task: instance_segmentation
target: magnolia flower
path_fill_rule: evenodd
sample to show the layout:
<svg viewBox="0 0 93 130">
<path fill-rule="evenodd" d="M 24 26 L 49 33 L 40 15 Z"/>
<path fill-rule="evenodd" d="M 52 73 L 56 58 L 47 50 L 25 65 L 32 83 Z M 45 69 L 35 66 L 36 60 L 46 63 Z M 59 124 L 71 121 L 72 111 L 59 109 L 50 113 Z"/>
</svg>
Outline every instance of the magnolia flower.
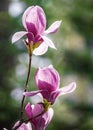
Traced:
<svg viewBox="0 0 93 130">
<path fill-rule="evenodd" d="M 58 72 L 52 67 L 54 66 L 47 66 L 49 67 L 41 68 L 37 69 L 35 76 L 35 81 L 37 86 L 39 90 L 38 91 L 26 92 L 23 94 L 26 96 L 33 96 L 39 93 L 41 93 L 42 97 L 46 100 L 52 104 L 54 104 L 55 100 L 61 95 L 73 92 L 74 91 L 76 87 L 76 83 L 74 82 L 73 82 L 66 86 L 61 88 L 59 88 L 60 82 L 60 78 Z"/>
<path fill-rule="evenodd" d="M 40 104 L 30 105 L 30 103 L 28 103 L 25 108 L 26 114 L 28 118 L 30 121 L 30 122 L 32 125 L 33 130 L 45 130 L 46 126 L 47 127 L 51 120 L 53 116 L 53 110 L 54 109 L 50 108 L 45 112 L 44 113 L 44 108 L 43 104 Z"/>
<path fill-rule="evenodd" d="M 24 123 L 18 128 L 16 129 L 19 130 L 32 130 L 31 125 L 30 123 L 26 123 L 28 124 Z M 17 121 L 14 126 L 13 129 L 17 126 L 18 126 L 19 122 L 20 121 Z"/>
<path fill-rule="evenodd" d="M 48 49 L 48 46 L 55 49 L 55 45 L 54 44 L 50 39 L 46 37 L 47 34 L 51 34 L 57 32 L 58 29 L 61 23 L 61 21 L 57 21 L 52 24 L 47 30 L 45 30 L 46 26 L 46 18 L 45 14 L 43 10 L 40 6 L 32 6 L 28 8 L 27 8 L 23 15 L 22 20 L 23 25 L 26 31 L 20 31 L 15 33 L 12 38 L 12 43 L 16 42 L 17 41 L 23 37 L 24 36 L 28 37 L 27 38 L 25 41 L 25 43 L 28 47 L 29 43 L 31 46 L 31 51 L 33 51 L 33 54 L 37 55 L 41 55 L 45 53 Z"/>
</svg>

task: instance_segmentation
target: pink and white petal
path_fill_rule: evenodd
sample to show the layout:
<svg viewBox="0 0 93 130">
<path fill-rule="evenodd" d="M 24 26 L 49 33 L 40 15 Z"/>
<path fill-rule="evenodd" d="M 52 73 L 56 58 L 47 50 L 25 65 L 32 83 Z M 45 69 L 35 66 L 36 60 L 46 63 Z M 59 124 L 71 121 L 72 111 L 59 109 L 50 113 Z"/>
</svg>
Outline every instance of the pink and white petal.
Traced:
<svg viewBox="0 0 93 130">
<path fill-rule="evenodd" d="M 31 105 L 33 112 L 32 110 L 33 114 L 34 117 L 40 114 L 44 111 L 44 107 L 42 103 L 38 103 L 34 105 Z"/>
<path fill-rule="evenodd" d="M 46 18 L 45 14 L 43 10 L 40 6 L 36 6 L 37 12 L 37 22 L 35 22 L 35 26 L 38 32 L 38 34 L 43 34 L 45 30 L 46 26 Z"/>
<path fill-rule="evenodd" d="M 42 36 L 43 39 L 45 44 L 50 47 L 54 49 L 56 49 L 55 45 L 54 44 L 52 41 L 53 40 L 51 40 L 47 37 L 46 36 Z"/>
<path fill-rule="evenodd" d="M 13 129 L 17 126 L 19 125 L 20 121 L 18 121 L 14 124 Z"/>
<path fill-rule="evenodd" d="M 30 123 L 25 124 L 24 122 L 17 130 L 32 130 L 31 125 Z"/>
<path fill-rule="evenodd" d="M 54 113 L 54 112 L 52 108 L 49 108 L 48 111 L 47 111 L 42 115 L 42 119 L 43 117 L 44 122 L 42 122 L 42 125 L 45 129 L 51 121 L 53 117 Z M 42 128 L 42 130 L 46 130 L 44 129 Z M 44 124 L 43 125 L 43 123 L 44 123 Z"/>
<path fill-rule="evenodd" d="M 76 88 L 76 84 L 77 83 L 73 82 L 68 85 L 62 88 L 55 91 L 51 93 L 51 103 L 54 104 L 55 100 L 58 99 L 59 96 L 73 92 Z"/>
<path fill-rule="evenodd" d="M 44 90 L 37 90 L 37 91 L 25 92 L 24 91 L 23 95 L 28 96 L 33 96 L 37 95 L 37 94 L 42 92 Z"/>
<path fill-rule="evenodd" d="M 57 21 L 52 24 L 44 33 L 47 34 L 49 34 L 57 32 L 60 26 L 62 21 L 60 20 L 61 21 Z"/>
<path fill-rule="evenodd" d="M 29 33 L 25 31 L 19 31 L 21 32 L 16 32 L 12 37 L 12 43 L 14 43 L 21 39 L 24 35 L 28 34 Z"/>
<path fill-rule="evenodd" d="M 76 84 L 77 83 L 73 82 L 68 85 L 60 89 L 59 88 L 60 94 L 61 95 L 62 95 L 73 92 L 76 88 Z"/>
<path fill-rule="evenodd" d="M 23 123 L 17 130 L 32 130 L 31 125 L 29 122 L 27 124 Z M 20 122 L 18 121 L 14 124 L 13 129 L 17 126 L 18 126 Z M 6 130 L 8 129 L 3 129 Z"/>
<path fill-rule="evenodd" d="M 54 114 L 54 110 L 51 108 L 49 108 L 48 111 L 48 115 L 47 122 L 47 126 L 51 121 L 52 119 Z"/>
<path fill-rule="evenodd" d="M 29 122 L 26 124 L 26 128 L 27 128 L 26 130 L 32 130 L 31 123 Z M 25 129 L 24 129 L 25 130 Z"/>
<path fill-rule="evenodd" d="M 26 17 L 27 19 L 28 14 L 30 11 L 34 6 L 31 6 L 27 8 L 24 13 L 22 17 L 22 21 L 23 25 L 27 31 L 26 21 Z"/>
<path fill-rule="evenodd" d="M 42 43 L 41 44 L 38 48 L 35 48 L 35 50 L 33 52 L 34 55 L 41 55 L 45 54 L 48 50 L 48 44 L 47 46 L 44 42 Z"/>
<path fill-rule="evenodd" d="M 60 80 L 60 78 L 58 72 L 51 66 L 47 66 L 49 67 L 39 68 L 37 70 L 35 76 L 35 82 L 39 90 L 44 90 L 40 93 L 42 93 L 44 97 L 50 96 L 49 95 L 53 90 L 53 92 L 59 88 Z"/>
<path fill-rule="evenodd" d="M 33 118 L 32 108 L 30 103 L 27 103 L 26 108 L 25 106 L 25 110 L 27 117 L 30 118 L 28 119 Z"/>
</svg>

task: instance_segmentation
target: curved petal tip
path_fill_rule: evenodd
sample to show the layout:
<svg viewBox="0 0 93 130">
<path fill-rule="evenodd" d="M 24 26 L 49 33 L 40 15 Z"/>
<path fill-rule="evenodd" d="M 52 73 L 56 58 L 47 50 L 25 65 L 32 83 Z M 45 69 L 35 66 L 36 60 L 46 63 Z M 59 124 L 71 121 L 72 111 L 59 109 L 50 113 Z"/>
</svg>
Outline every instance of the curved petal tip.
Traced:
<svg viewBox="0 0 93 130">
<path fill-rule="evenodd" d="M 21 32 L 16 32 L 12 37 L 12 43 L 14 43 L 21 39 L 22 37 L 28 33 L 29 32 L 23 31 L 19 31 Z"/>
</svg>

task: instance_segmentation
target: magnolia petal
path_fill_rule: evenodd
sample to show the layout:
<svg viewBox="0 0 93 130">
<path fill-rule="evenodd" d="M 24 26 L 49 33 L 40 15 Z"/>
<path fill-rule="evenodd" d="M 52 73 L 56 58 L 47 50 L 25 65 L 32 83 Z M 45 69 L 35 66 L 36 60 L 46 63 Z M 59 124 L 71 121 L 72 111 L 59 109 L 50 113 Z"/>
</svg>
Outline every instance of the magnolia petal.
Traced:
<svg viewBox="0 0 93 130">
<path fill-rule="evenodd" d="M 45 30 L 46 26 L 46 18 L 45 14 L 43 10 L 40 6 L 36 6 L 37 12 L 37 22 L 36 20 L 35 26 L 37 30 L 38 34 L 43 34 Z"/>
<path fill-rule="evenodd" d="M 35 82 L 39 90 L 42 90 L 42 93 L 44 97 L 48 97 L 49 98 L 48 96 L 51 96 L 47 94 L 49 94 L 53 91 L 57 90 L 59 88 L 60 82 L 60 78 L 58 72 L 51 66 L 47 66 L 49 67 L 39 68 L 37 70 L 35 76 Z M 45 95 L 47 96 L 44 96 Z"/>
<path fill-rule="evenodd" d="M 45 130 L 47 126 L 48 126 L 52 119 L 54 114 L 54 112 L 52 108 L 49 108 L 42 116 L 39 123 L 38 122 L 38 126 L 40 126 L 42 127 L 38 130 Z"/>
<path fill-rule="evenodd" d="M 25 31 L 19 31 L 21 32 L 16 32 L 12 37 L 12 43 L 14 43 L 20 39 L 25 35 L 29 33 Z"/>
<path fill-rule="evenodd" d="M 42 103 L 38 103 L 34 105 L 31 105 L 32 109 L 33 117 L 38 116 L 40 113 L 41 115 L 44 110 L 44 107 Z"/>
<path fill-rule="evenodd" d="M 36 91 L 26 92 L 24 92 L 23 95 L 28 96 L 34 96 L 43 91 L 44 90 L 40 90 Z"/>
<path fill-rule="evenodd" d="M 57 21 L 52 24 L 45 32 L 45 34 L 49 34 L 57 32 L 59 27 L 60 27 L 62 21 L 60 20 L 61 21 Z"/>
<path fill-rule="evenodd" d="M 68 85 L 64 87 L 59 90 L 60 91 L 60 95 L 61 95 L 73 92 L 76 88 L 76 84 L 77 83 L 73 82 Z"/>
<path fill-rule="evenodd" d="M 27 129 L 28 130 L 32 130 L 32 128 L 30 123 L 29 121 L 26 125 Z M 24 128 L 24 130 L 25 130 L 25 129 Z"/>
<path fill-rule="evenodd" d="M 43 44 L 45 44 L 54 49 L 56 49 L 56 48 L 53 42 L 51 41 L 53 40 L 51 40 L 45 36 L 42 36 L 43 40 L 44 40 Z"/>
<path fill-rule="evenodd" d="M 32 130 L 30 122 L 26 124 L 24 123 L 16 130 Z"/>
<path fill-rule="evenodd" d="M 32 6 L 28 8 L 24 13 L 22 19 L 23 26 L 27 29 L 26 30 L 34 33 L 34 35 L 41 34 L 43 34 L 45 30 L 46 26 L 46 19 L 45 14 L 43 10 L 40 6 Z"/>
<path fill-rule="evenodd" d="M 34 6 L 31 6 L 27 8 L 24 13 L 22 17 L 22 22 L 25 29 L 27 30 L 26 21 L 26 19 L 27 15 Z"/>
<path fill-rule="evenodd" d="M 34 55 L 42 55 L 46 53 L 48 49 L 48 47 L 45 43 L 41 43 L 39 47 L 37 48 L 35 48 L 35 50 L 33 52 Z"/>
<path fill-rule="evenodd" d="M 19 125 L 20 121 L 18 121 L 14 124 L 13 129 L 17 126 Z"/>
<path fill-rule="evenodd" d="M 62 88 L 55 91 L 51 93 L 50 100 L 51 104 L 54 104 L 57 98 L 62 95 L 73 92 L 76 88 L 76 84 L 77 83 L 73 82 L 68 85 Z"/>
<path fill-rule="evenodd" d="M 34 122 L 35 118 L 34 117 L 38 116 L 40 113 L 41 115 L 44 110 L 44 107 L 42 103 L 40 105 L 40 103 L 33 105 L 32 105 L 29 103 L 28 103 L 25 108 L 26 114 L 28 118 L 29 119 L 33 119 Z"/>
<path fill-rule="evenodd" d="M 32 118 L 33 118 L 32 108 L 30 104 L 31 103 L 28 103 L 25 108 L 25 110 L 26 114 L 29 119 Z"/>
<path fill-rule="evenodd" d="M 22 123 L 22 125 L 18 128 L 16 129 L 19 130 L 32 130 L 31 125 L 28 121 L 27 125 L 26 123 Z M 13 129 L 15 129 L 15 127 L 19 125 L 20 122 L 18 121 L 14 124 Z M 3 129 L 6 130 L 8 129 Z"/>
<path fill-rule="evenodd" d="M 38 120 L 37 125 L 38 123 L 38 130 L 45 130 L 47 126 L 48 126 L 52 119 L 54 112 L 52 108 L 49 108 Z"/>
<path fill-rule="evenodd" d="M 53 109 L 51 108 L 49 108 L 48 112 L 47 125 L 49 124 L 53 117 L 54 113 Z"/>
</svg>

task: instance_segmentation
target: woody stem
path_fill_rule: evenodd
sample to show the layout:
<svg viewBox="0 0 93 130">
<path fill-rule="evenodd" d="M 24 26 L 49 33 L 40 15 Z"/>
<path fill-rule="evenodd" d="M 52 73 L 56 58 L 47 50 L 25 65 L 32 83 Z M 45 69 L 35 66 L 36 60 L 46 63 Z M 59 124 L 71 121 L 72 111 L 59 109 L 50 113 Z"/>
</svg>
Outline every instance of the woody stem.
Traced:
<svg viewBox="0 0 93 130">
<path fill-rule="evenodd" d="M 31 65 L 32 57 L 31 48 L 30 47 L 32 46 L 28 45 L 29 53 L 29 64 L 28 68 L 27 79 L 26 79 L 24 92 L 26 92 L 28 88 L 28 84 L 30 76 L 31 69 Z M 21 108 L 20 117 L 20 121 L 21 123 L 23 119 L 24 105 L 25 95 L 23 95 L 22 101 L 21 104 Z"/>
</svg>

